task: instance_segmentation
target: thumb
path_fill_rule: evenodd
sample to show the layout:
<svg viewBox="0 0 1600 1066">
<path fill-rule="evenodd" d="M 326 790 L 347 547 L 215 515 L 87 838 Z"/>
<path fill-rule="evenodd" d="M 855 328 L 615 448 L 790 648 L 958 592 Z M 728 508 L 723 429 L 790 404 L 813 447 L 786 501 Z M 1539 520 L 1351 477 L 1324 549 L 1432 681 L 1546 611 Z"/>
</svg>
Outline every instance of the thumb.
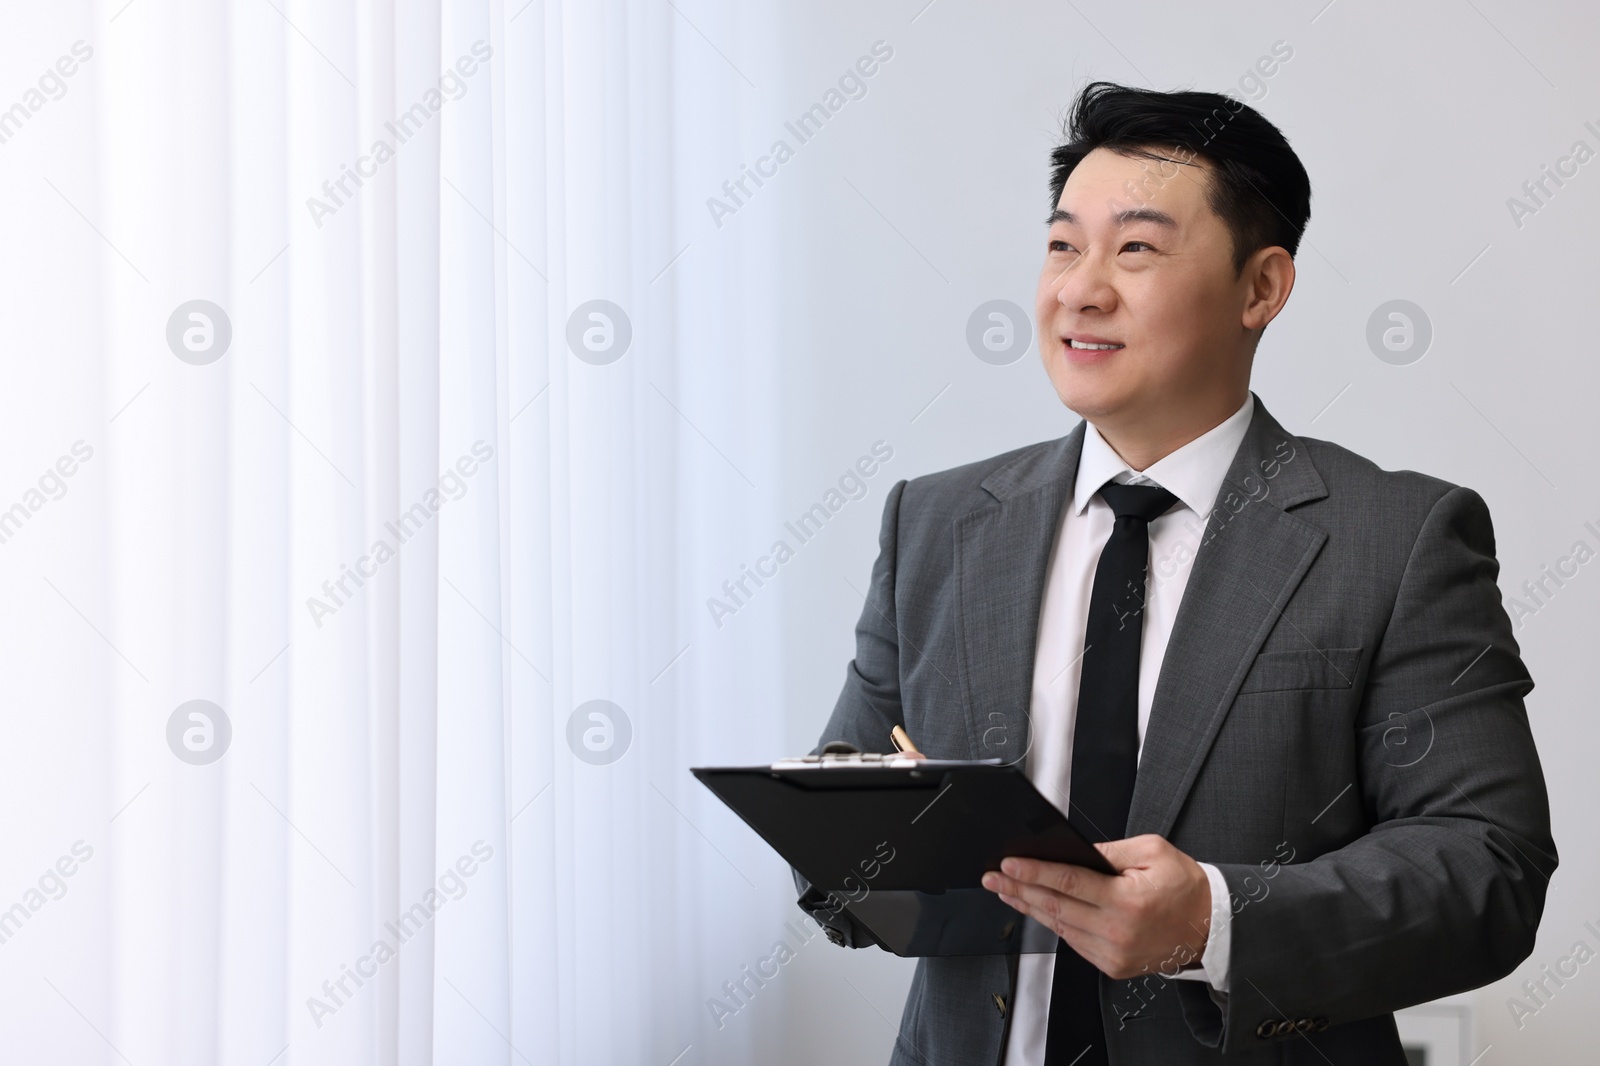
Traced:
<svg viewBox="0 0 1600 1066">
<path fill-rule="evenodd" d="M 1095 842 L 1094 847 L 1119 874 L 1132 867 L 1140 865 L 1136 849 L 1131 847 L 1128 840 Z"/>
</svg>

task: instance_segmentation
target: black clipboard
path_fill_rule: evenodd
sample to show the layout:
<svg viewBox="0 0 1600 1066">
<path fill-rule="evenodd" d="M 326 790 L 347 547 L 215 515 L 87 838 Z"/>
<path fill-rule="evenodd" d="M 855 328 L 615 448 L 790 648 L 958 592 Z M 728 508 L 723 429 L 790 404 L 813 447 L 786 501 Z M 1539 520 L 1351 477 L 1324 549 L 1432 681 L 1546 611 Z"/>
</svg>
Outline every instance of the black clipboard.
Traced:
<svg viewBox="0 0 1600 1066">
<path fill-rule="evenodd" d="M 1020 856 L 1079 865 L 1110 875 L 1116 871 L 1052 803 L 1044 798 L 1015 763 L 869 757 L 877 761 L 810 756 L 766 766 L 731 768 L 692 768 L 691 772 L 809 881 L 865 927 L 891 952 L 904 957 L 1055 952 L 1058 938 L 1049 928 L 1019 914 L 980 884 L 983 872 L 998 869 L 1003 856 Z"/>
</svg>

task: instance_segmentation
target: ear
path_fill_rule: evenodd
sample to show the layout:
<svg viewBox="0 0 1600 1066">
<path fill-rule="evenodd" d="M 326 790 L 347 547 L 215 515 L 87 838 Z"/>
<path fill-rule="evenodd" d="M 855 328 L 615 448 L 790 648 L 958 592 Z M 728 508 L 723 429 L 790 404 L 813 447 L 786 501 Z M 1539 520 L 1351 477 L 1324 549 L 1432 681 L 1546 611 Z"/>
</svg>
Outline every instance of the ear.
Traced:
<svg viewBox="0 0 1600 1066">
<path fill-rule="evenodd" d="M 1240 280 L 1245 286 L 1245 300 L 1241 315 L 1241 324 L 1244 329 L 1260 331 L 1275 318 L 1287 301 L 1292 290 L 1296 274 L 1294 262 L 1288 252 L 1280 246 L 1271 246 L 1257 250 L 1246 263 Z"/>
</svg>

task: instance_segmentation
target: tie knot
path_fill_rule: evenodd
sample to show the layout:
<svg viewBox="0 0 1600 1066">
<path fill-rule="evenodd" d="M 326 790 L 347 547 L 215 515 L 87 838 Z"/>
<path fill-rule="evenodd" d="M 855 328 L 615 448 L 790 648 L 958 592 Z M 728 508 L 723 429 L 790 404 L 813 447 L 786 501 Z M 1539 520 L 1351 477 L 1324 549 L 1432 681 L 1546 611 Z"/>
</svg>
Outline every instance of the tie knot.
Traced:
<svg viewBox="0 0 1600 1066">
<path fill-rule="evenodd" d="M 1177 501 L 1177 497 L 1168 490 L 1155 485 L 1145 486 L 1122 484 L 1108 482 L 1099 489 L 1099 495 L 1110 505 L 1117 519 L 1132 517 L 1147 523 L 1163 514 Z"/>
</svg>

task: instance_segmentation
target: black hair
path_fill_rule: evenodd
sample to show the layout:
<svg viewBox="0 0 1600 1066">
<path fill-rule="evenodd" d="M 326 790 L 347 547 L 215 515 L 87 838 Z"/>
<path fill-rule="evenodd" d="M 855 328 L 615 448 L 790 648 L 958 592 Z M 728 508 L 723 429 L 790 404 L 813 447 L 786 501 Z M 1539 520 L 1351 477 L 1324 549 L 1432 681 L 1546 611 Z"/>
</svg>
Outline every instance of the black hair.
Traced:
<svg viewBox="0 0 1600 1066">
<path fill-rule="evenodd" d="M 1264 247 L 1281 246 L 1293 257 L 1310 216 L 1310 182 L 1306 170 L 1280 130 L 1251 107 L 1228 95 L 1194 91 L 1161 92 L 1096 81 L 1086 86 L 1078 96 L 1062 132 L 1066 142 L 1051 151 L 1050 210 L 1054 211 L 1069 175 L 1092 150 L 1102 147 L 1127 156 L 1166 159 L 1160 150 L 1212 164 L 1207 203 L 1228 227 L 1232 240 L 1236 275 L 1253 253 Z"/>
</svg>

